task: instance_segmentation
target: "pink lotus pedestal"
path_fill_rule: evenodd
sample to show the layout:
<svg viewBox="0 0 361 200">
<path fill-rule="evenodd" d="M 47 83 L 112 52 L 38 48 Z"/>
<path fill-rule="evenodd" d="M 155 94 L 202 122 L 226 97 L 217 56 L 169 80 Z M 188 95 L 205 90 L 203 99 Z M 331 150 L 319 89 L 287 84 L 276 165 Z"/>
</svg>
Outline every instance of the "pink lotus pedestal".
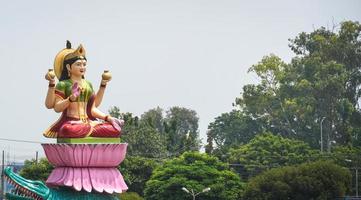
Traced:
<svg viewBox="0 0 361 200">
<path fill-rule="evenodd" d="M 117 168 L 120 163 L 124 160 L 126 154 L 127 144 L 125 143 L 121 143 L 119 144 L 42 144 L 46 155 L 50 163 L 55 166 L 55 168 L 47 179 L 46 184 L 51 187 L 64 186 L 71 187 L 78 191 L 83 190 L 89 192 L 95 191 L 101 193 L 105 192 L 110 194 L 115 193 L 121 193 L 127 190 L 128 188 L 121 174 Z"/>
</svg>

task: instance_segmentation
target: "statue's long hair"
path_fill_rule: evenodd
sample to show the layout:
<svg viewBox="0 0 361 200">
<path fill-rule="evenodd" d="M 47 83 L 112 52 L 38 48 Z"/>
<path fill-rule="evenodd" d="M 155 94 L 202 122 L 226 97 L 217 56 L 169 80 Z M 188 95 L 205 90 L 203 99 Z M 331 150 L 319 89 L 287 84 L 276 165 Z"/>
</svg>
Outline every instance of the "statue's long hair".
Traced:
<svg viewBox="0 0 361 200">
<path fill-rule="evenodd" d="M 76 57 L 68 60 L 66 60 L 64 61 L 63 66 L 62 72 L 59 80 L 60 81 L 66 80 L 70 78 L 69 74 L 68 73 L 68 69 L 67 71 L 66 65 L 69 64 L 70 66 L 78 60 L 80 59 L 83 60 L 88 60 L 85 57 L 83 58 Z M 84 79 L 84 75 L 82 78 Z"/>
</svg>

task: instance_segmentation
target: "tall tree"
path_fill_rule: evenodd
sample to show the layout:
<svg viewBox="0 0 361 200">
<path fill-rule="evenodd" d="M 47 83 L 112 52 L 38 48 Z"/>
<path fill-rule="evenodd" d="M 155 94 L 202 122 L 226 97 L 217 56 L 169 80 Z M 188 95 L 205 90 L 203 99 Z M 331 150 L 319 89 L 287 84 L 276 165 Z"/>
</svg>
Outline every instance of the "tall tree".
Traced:
<svg viewBox="0 0 361 200">
<path fill-rule="evenodd" d="M 123 135 L 122 138 L 123 141 L 128 143 L 128 147 L 127 151 L 128 155 L 135 156 L 139 156 L 156 158 L 165 157 L 167 153 L 165 143 L 161 136 L 157 130 L 151 127 L 145 126 L 140 126 L 140 127 L 128 129 L 128 134 Z"/>
<path fill-rule="evenodd" d="M 243 189 L 243 185 L 239 177 L 233 172 L 229 170 L 226 164 L 221 162 L 215 157 L 209 156 L 206 154 L 202 154 L 194 152 L 187 152 L 178 158 L 175 158 L 167 162 L 163 165 L 157 168 L 152 175 L 150 180 L 146 184 L 145 195 L 145 199 L 150 200 L 182 200 L 191 198 L 189 194 L 182 190 L 182 186 L 195 192 L 200 192 L 207 187 L 211 188 L 209 192 L 203 193 L 199 196 L 200 199 L 207 200 L 238 200 Z"/>
<path fill-rule="evenodd" d="M 254 136 L 262 131 L 262 124 L 257 121 L 246 115 L 242 112 L 238 110 L 234 110 L 228 113 L 224 113 L 216 118 L 214 122 L 210 123 L 208 127 L 208 131 L 207 135 L 208 139 L 212 139 L 209 142 L 215 143 L 214 149 L 208 153 L 212 153 L 218 157 L 221 158 L 227 153 L 230 148 L 235 147 L 248 143 Z"/>
<path fill-rule="evenodd" d="M 312 150 L 306 143 L 297 140 L 285 138 L 268 133 L 258 135 L 248 143 L 239 147 L 240 148 L 231 149 L 229 153 L 230 154 L 229 161 L 230 163 L 239 165 L 244 167 L 239 171 L 244 178 L 256 175 L 267 169 L 290 165 L 299 164 L 307 161 L 312 160 L 317 158 L 317 153 Z"/>
<path fill-rule="evenodd" d="M 125 123 L 122 129 L 122 135 L 121 137 L 123 141 L 128 143 L 128 155 L 132 156 L 157 157 L 166 157 L 167 151 L 165 144 L 165 140 L 157 130 L 155 127 L 147 123 L 141 122 L 137 116 L 134 117 L 132 113 L 121 113 L 118 107 L 114 106 L 108 112 L 114 117 L 124 119 Z"/>
<path fill-rule="evenodd" d="M 159 108 L 161 107 L 157 107 L 153 109 L 151 109 L 147 111 L 141 115 L 140 123 L 143 125 L 146 125 L 151 127 L 155 129 L 160 133 L 163 135 L 164 133 L 164 120 L 165 120 L 163 116 L 163 109 Z"/>
<path fill-rule="evenodd" d="M 112 107 L 109 111 L 113 117 L 121 118 L 125 120 L 125 124 L 122 131 L 123 133 L 122 138 L 124 141 L 129 143 L 128 150 L 128 154 L 140 156 L 163 157 L 168 157 L 177 156 L 186 151 L 191 150 L 199 150 L 200 144 L 198 129 L 198 122 L 199 120 L 196 111 L 181 107 L 172 107 L 166 111 L 166 116 L 163 118 L 163 109 L 159 108 L 159 107 L 149 110 L 142 114 L 140 120 L 137 116 L 133 116 L 132 113 L 121 113 L 117 107 Z"/>
<path fill-rule="evenodd" d="M 359 143 L 357 138 L 361 131 L 359 121 L 361 120 L 360 113 L 359 101 L 361 94 L 360 86 L 361 82 L 361 39 L 360 35 L 361 29 L 361 25 L 357 22 L 346 21 L 341 23 L 337 33 L 321 28 L 311 33 L 302 33 L 291 41 L 290 47 L 294 52 L 303 59 L 300 63 L 309 60 L 317 60 L 318 64 L 320 71 L 316 71 L 315 82 L 311 81 L 315 86 L 318 91 L 316 98 L 319 104 L 317 106 L 319 115 L 326 118 L 326 130 L 330 135 L 331 139 L 341 143 Z M 313 76 L 310 72 L 308 77 Z"/>
<path fill-rule="evenodd" d="M 143 194 L 145 187 L 146 182 L 149 180 L 154 169 L 159 166 L 159 162 L 153 158 L 149 158 L 136 156 L 127 156 L 123 163 L 119 166 L 119 169 L 124 177 L 125 180 L 128 186 L 128 192 L 135 192 L 140 195 L 142 196 L 145 194 Z"/>
<path fill-rule="evenodd" d="M 327 145 L 329 151 L 333 140 L 339 144 L 359 144 L 361 128 L 360 122 L 361 114 L 358 103 L 360 97 L 361 69 L 361 53 L 358 53 L 361 46 L 360 36 L 361 26 L 358 22 L 342 22 L 337 33 L 321 28 L 309 33 L 302 33 L 291 41 L 290 47 L 297 55 L 288 65 L 275 55 L 266 56 L 257 64 L 251 67 L 250 71 L 256 73 L 261 79 L 260 83 L 247 85 L 243 89 L 242 96 L 236 99 L 236 105 L 245 113 L 255 120 L 265 122 L 265 129 L 271 132 L 306 141 L 313 147 L 318 147 L 321 135 L 321 124 L 323 129 L 324 139 L 323 143 Z"/>
<path fill-rule="evenodd" d="M 164 126 L 165 124 L 165 131 L 167 139 L 167 148 L 169 152 L 173 155 L 179 155 L 186 151 L 193 150 L 199 150 L 200 146 L 199 134 L 198 129 L 198 123 L 199 119 L 196 112 L 193 110 L 181 107 L 172 107 L 166 111 L 166 116 Z"/>
</svg>

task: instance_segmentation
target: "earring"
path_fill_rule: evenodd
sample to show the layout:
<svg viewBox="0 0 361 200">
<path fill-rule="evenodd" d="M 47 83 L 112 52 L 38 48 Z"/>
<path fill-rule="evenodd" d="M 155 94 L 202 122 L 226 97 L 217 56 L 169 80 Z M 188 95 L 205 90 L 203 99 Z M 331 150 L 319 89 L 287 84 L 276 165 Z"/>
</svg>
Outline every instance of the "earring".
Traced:
<svg viewBox="0 0 361 200">
<path fill-rule="evenodd" d="M 72 76 L 71 75 L 70 71 L 68 69 L 68 77 Z"/>
</svg>

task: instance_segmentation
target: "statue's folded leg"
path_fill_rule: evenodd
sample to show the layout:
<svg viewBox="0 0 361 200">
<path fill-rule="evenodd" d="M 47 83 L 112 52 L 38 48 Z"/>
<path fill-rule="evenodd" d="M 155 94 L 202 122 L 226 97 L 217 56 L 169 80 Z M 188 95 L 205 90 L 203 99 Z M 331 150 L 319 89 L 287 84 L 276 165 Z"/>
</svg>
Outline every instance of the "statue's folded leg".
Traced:
<svg viewBox="0 0 361 200">
<path fill-rule="evenodd" d="M 88 124 L 83 123 L 79 122 L 69 121 L 63 124 L 59 130 L 58 137 L 61 138 L 82 138 L 87 136 L 90 134 L 92 127 Z"/>
<path fill-rule="evenodd" d="M 110 123 L 106 122 L 106 123 L 97 124 L 97 125 L 93 127 L 93 130 L 90 136 L 95 137 L 120 137 L 120 135 L 121 133 L 113 127 Z"/>
</svg>

